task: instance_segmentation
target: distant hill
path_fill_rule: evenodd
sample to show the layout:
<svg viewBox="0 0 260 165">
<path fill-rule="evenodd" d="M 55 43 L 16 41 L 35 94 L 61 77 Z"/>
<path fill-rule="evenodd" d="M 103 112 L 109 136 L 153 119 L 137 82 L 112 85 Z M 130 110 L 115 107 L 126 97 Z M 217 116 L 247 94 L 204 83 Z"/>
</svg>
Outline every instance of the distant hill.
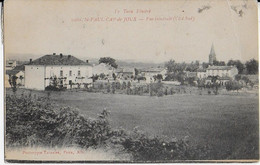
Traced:
<svg viewBox="0 0 260 165">
<path fill-rule="evenodd" d="M 116 62 L 118 65 L 118 67 L 127 68 L 137 68 L 137 69 L 141 68 L 145 68 L 154 67 L 152 68 L 160 67 L 164 67 L 164 63 L 152 63 L 138 62 L 131 60 L 117 60 L 116 58 Z M 90 58 L 88 59 L 90 64 L 95 64 L 95 65 L 99 64 L 99 59 L 95 58 Z"/>
</svg>

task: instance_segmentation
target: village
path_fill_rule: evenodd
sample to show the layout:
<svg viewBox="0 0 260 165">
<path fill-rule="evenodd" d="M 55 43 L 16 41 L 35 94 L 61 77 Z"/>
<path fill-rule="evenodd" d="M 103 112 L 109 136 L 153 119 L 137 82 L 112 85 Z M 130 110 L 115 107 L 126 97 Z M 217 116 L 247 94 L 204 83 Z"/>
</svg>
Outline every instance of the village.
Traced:
<svg viewBox="0 0 260 165">
<path fill-rule="evenodd" d="M 52 90 L 57 91 L 61 90 L 84 89 L 91 92 L 116 93 L 122 93 L 138 95 L 148 94 L 160 96 L 178 93 L 189 93 L 194 92 L 198 94 L 202 94 L 202 89 L 207 89 L 206 93 L 210 94 L 212 93 L 219 94 L 219 89 L 226 89 L 230 91 L 234 90 L 238 91 L 244 87 L 254 89 L 258 89 L 258 75 L 252 71 L 250 71 L 251 74 L 245 74 L 245 67 L 240 61 L 230 60 L 226 66 L 224 61 L 217 61 L 213 43 L 209 55 L 209 62 L 200 64 L 198 61 L 188 64 L 184 63 L 177 63 L 173 60 L 168 61 L 164 66 L 146 68 L 126 67 L 121 67 L 116 64 L 116 60 L 110 57 L 104 57 L 99 59 L 99 64 L 90 64 L 89 60 L 83 61 L 71 55 L 57 54 L 55 53 L 43 56 L 35 60 L 30 59 L 28 62 L 20 65 L 11 60 L 7 61 L 5 79 L 5 88 L 22 88 L 36 90 Z"/>
</svg>

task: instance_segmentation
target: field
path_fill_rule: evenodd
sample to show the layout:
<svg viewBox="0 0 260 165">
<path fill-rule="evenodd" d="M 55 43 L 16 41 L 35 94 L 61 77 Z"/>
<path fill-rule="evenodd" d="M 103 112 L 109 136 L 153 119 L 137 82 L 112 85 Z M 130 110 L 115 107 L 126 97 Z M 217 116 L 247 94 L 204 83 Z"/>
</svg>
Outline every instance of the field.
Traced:
<svg viewBox="0 0 260 165">
<path fill-rule="evenodd" d="M 111 94 L 80 92 L 67 92 L 51 92 L 50 97 L 58 106 L 71 106 L 79 109 L 81 113 L 87 116 L 94 118 L 105 108 L 112 113 L 110 119 L 113 127 L 121 127 L 130 130 L 137 126 L 148 134 L 153 135 L 182 138 L 188 136 L 192 144 L 207 145 L 214 159 L 258 159 L 258 142 L 259 138 L 258 125 L 259 118 L 258 107 L 258 97 L 256 94 L 246 95 L 201 95 L 179 94 L 170 96 L 158 97 L 143 96 L 116 94 Z M 31 91 L 33 95 L 47 96 L 47 92 L 41 91 Z M 18 89 L 17 94 L 28 93 L 28 90 Z M 7 94 L 13 93 L 8 88 Z"/>
</svg>

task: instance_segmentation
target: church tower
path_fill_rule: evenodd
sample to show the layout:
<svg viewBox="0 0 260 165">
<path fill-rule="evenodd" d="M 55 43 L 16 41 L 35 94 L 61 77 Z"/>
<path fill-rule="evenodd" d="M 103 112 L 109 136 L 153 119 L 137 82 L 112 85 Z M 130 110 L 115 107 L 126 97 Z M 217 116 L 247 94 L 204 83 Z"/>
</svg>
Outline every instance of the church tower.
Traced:
<svg viewBox="0 0 260 165">
<path fill-rule="evenodd" d="M 209 64 L 212 65 L 213 65 L 213 61 L 216 61 L 216 56 L 214 48 L 214 45 L 212 44 L 209 56 Z"/>
</svg>

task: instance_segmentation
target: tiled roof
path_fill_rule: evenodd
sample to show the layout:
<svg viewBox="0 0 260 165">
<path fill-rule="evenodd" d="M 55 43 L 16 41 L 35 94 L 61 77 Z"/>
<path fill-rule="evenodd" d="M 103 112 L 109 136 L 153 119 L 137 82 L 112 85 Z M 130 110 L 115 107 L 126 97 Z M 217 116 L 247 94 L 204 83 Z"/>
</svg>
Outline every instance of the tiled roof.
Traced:
<svg viewBox="0 0 260 165">
<path fill-rule="evenodd" d="M 47 55 L 43 56 L 33 61 L 26 65 L 90 65 L 90 64 L 83 61 L 73 56 L 69 55 Z"/>
<path fill-rule="evenodd" d="M 233 68 L 233 66 L 210 66 L 206 69 L 209 70 L 229 70 Z"/>
<path fill-rule="evenodd" d="M 6 74 L 9 75 L 15 75 L 21 71 L 19 70 L 6 70 Z"/>
</svg>

